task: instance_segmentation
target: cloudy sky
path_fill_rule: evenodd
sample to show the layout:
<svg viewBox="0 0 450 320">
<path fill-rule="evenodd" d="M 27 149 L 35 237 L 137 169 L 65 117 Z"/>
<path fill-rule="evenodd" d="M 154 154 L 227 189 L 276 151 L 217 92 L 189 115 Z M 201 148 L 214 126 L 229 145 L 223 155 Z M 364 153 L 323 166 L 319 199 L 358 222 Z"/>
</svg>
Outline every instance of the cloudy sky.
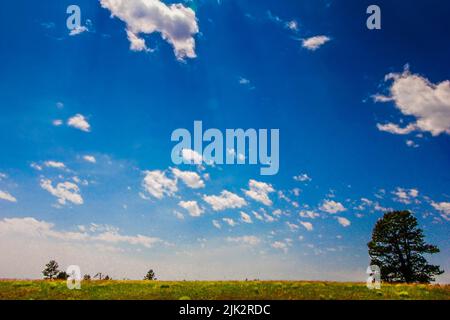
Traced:
<svg viewBox="0 0 450 320">
<path fill-rule="evenodd" d="M 116 278 L 140 278 L 152 267 L 160 279 L 316 279 L 365 281 L 368 262 L 367 245 L 374 222 L 389 209 L 412 210 L 430 242 L 442 248 L 431 260 L 449 271 L 450 175 L 450 45 L 448 39 L 450 4 L 436 0 L 431 7 L 424 1 L 377 1 L 382 10 L 382 30 L 371 31 L 366 28 L 366 1 L 307 0 L 303 1 L 187 0 L 183 2 L 163 0 L 78 0 L 76 4 L 81 8 L 81 26 L 68 30 L 66 9 L 73 1 L 17 1 L 3 2 L 0 17 L 2 48 L 0 55 L 0 277 L 40 278 L 44 263 L 55 258 L 62 266 L 79 265 L 83 273 L 105 272 Z M 274 176 L 260 176 L 259 166 L 218 164 L 174 165 L 171 160 L 171 132 L 180 127 L 192 131 L 194 120 L 202 120 L 204 128 L 280 129 L 280 171 Z M 202 160 L 200 155 L 187 149 L 183 156 Z M 439 281 L 450 282 L 447 273 Z"/>
</svg>

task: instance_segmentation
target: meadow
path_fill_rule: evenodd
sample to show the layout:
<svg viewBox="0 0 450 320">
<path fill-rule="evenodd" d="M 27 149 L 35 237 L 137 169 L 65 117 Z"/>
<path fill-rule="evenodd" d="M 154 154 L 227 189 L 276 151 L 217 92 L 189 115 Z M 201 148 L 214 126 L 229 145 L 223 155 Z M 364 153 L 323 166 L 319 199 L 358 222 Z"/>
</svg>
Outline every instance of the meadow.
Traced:
<svg viewBox="0 0 450 320">
<path fill-rule="evenodd" d="M 424 300 L 450 300 L 450 285 L 394 284 L 382 284 L 381 290 L 369 290 L 364 283 L 321 282 L 309 281 L 127 281 L 82 281 L 81 290 L 68 290 L 65 281 L 23 280 L 0 280 L 0 300 L 103 300 L 210 300 L 381 300 L 401 299 Z"/>
</svg>

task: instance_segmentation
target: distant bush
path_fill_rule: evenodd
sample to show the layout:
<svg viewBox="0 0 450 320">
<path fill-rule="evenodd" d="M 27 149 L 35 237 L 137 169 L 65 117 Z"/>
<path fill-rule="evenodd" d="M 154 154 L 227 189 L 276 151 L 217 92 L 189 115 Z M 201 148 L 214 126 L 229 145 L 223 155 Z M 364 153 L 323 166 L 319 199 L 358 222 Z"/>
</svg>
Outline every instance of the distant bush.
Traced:
<svg viewBox="0 0 450 320">
<path fill-rule="evenodd" d="M 144 276 L 144 280 L 157 280 L 157 279 L 153 270 L 154 269 L 150 269 L 147 273 L 145 277 Z"/>
</svg>

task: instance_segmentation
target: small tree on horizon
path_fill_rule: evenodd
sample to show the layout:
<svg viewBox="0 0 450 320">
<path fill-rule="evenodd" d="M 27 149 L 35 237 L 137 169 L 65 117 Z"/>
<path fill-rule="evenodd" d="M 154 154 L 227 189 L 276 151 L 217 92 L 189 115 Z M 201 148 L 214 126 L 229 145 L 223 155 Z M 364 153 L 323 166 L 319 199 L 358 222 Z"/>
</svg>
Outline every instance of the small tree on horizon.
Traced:
<svg viewBox="0 0 450 320">
<path fill-rule="evenodd" d="M 44 276 L 44 280 L 45 279 L 51 280 L 56 278 L 59 272 L 58 267 L 59 269 L 59 267 L 58 263 L 54 260 L 51 260 L 50 262 L 46 264 L 45 268 L 42 272 Z"/>
<path fill-rule="evenodd" d="M 368 243 L 369 253 L 372 265 L 377 265 L 381 270 L 381 280 L 388 282 L 402 282 L 411 283 L 415 282 L 424 283 L 429 283 L 435 280 L 435 276 L 443 273 L 439 266 L 429 264 L 423 255 L 437 253 L 440 251 L 437 246 L 425 243 L 423 231 L 418 226 L 417 219 L 408 211 L 393 211 L 385 214 L 382 218 L 378 220 L 373 230 L 371 241 Z"/>
<path fill-rule="evenodd" d="M 147 273 L 145 277 L 144 276 L 144 280 L 157 280 L 157 279 L 153 270 L 154 269 L 150 269 Z"/>
<path fill-rule="evenodd" d="M 61 280 L 67 280 L 69 276 L 65 271 L 61 271 L 57 274 L 56 279 Z"/>
</svg>

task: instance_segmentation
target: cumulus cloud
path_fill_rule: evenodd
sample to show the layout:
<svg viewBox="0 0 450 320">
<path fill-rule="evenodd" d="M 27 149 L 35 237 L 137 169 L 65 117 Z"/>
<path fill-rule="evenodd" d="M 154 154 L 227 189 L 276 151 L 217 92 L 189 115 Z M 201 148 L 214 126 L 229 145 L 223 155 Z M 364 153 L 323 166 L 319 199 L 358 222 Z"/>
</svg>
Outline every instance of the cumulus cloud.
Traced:
<svg viewBox="0 0 450 320">
<path fill-rule="evenodd" d="M 184 215 L 181 213 L 175 210 L 174 212 L 173 212 L 176 218 L 180 220 L 184 220 Z"/>
<path fill-rule="evenodd" d="M 84 26 L 78 26 L 74 28 L 69 32 L 70 37 L 71 36 L 75 36 L 89 31 L 88 27 Z"/>
<path fill-rule="evenodd" d="M 241 220 L 245 223 L 251 224 L 253 222 L 251 218 L 251 216 L 246 213 L 242 211 L 240 212 Z"/>
<path fill-rule="evenodd" d="M 388 123 L 384 124 L 377 124 L 377 128 L 381 131 L 382 131 L 394 134 L 402 135 L 406 135 L 416 130 L 417 129 L 415 124 L 410 124 L 404 127 L 400 127 L 399 125 L 392 123 Z"/>
<path fill-rule="evenodd" d="M 104 242 L 116 244 L 119 243 L 125 243 L 133 245 L 139 245 L 143 246 L 147 248 L 151 248 L 154 244 L 162 241 L 158 238 L 144 236 L 139 234 L 135 236 L 122 235 L 117 232 L 113 231 L 114 232 L 105 232 L 91 237 L 92 240 L 102 241 Z"/>
<path fill-rule="evenodd" d="M 286 224 L 291 231 L 297 231 L 299 228 L 299 226 L 293 223 L 287 222 L 286 223 Z"/>
<path fill-rule="evenodd" d="M 212 223 L 215 228 L 220 229 L 221 229 L 221 225 L 220 224 L 217 220 L 213 220 Z"/>
<path fill-rule="evenodd" d="M 259 212 L 253 211 L 252 212 L 256 219 L 262 221 L 264 220 L 263 216 L 258 213 Z"/>
<path fill-rule="evenodd" d="M 58 204 L 65 205 L 68 201 L 74 204 L 79 205 L 83 204 L 83 199 L 80 194 L 80 190 L 78 186 L 74 183 L 68 181 L 57 184 L 54 188 L 51 180 L 47 179 L 42 179 L 40 182 L 40 186 L 58 199 Z"/>
<path fill-rule="evenodd" d="M 408 204 L 412 203 L 414 201 L 418 201 L 414 199 L 418 197 L 419 191 L 416 189 L 406 189 L 398 187 L 397 187 L 395 191 L 392 192 L 393 196 L 394 194 L 395 196 L 394 200 L 401 203 Z"/>
<path fill-rule="evenodd" d="M 327 42 L 331 40 L 329 37 L 321 35 L 322 36 L 316 36 L 305 39 L 303 39 L 302 44 L 303 47 L 309 50 L 314 51 L 321 47 L 323 45 Z"/>
<path fill-rule="evenodd" d="M 242 236 L 240 237 L 228 237 L 227 240 L 228 242 L 237 243 L 253 246 L 255 246 L 261 243 L 261 239 L 255 236 Z"/>
<path fill-rule="evenodd" d="M 230 226 L 233 227 L 237 225 L 237 223 L 231 218 L 223 218 L 222 220 Z"/>
<path fill-rule="evenodd" d="M 125 32 L 127 33 L 127 37 L 130 42 L 130 49 L 133 51 L 142 51 L 149 52 L 152 50 L 147 47 L 144 39 L 140 38 L 134 33 L 128 30 Z"/>
<path fill-rule="evenodd" d="M 307 231 L 311 231 L 313 230 L 313 226 L 312 223 L 303 221 L 300 221 L 300 223 Z"/>
<path fill-rule="evenodd" d="M 441 213 L 441 215 L 445 220 L 450 221 L 450 202 L 439 202 L 441 203 L 431 202 L 432 206 Z"/>
<path fill-rule="evenodd" d="M 346 208 L 339 202 L 338 202 L 331 200 L 324 200 L 320 207 L 320 211 L 321 210 L 328 213 L 333 214 L 340 212 L 346 211 Z"/>
<path fill-rule="evenodd" d="M 112 16 L 117 17 L 126 23 L 127 36 L 130 42 L 130 46 L 131 50 L 140 51 L 144 51 L 148 50 L 144 40 L 139 34 L 151 34 L 155 32 L 160 33 L 163 39 L 172 45 L 177 59 L 192 58 L 196 58 L 194 35 L 198 33 L 199 29 L 195 12 L 191 9 L 186 7 L 182 4 L 173 4 L 167 5 L 159 0 L 100 0 L 101 6 L 106 9 L 110 10 Z"/>
<path fill-rule="evenodd" d="M 300 217 L 305 218 L 315 219 L 316 218 L 320 216 L 319 214 L 313 211 L 309 210 L 303 210 L 299 212 Z"/>
<path fill-rule="evenodd" d="M 344 227 L 347 227 L 351 225 L 350 219 L 349 221 L 347 218 L 341 217 L 337 217 L 338 223 Z"/>
<path fill-rule="evenodd" d="M 293 177 L 294 180 L 297 181 L 304 182 L 308 182 L 312 180 L 306 173 L 304 173 Z"/>
<path fill-rule="evenodd" d="M 86 241 L 103 242 L 116 244 L 121 243 L 125 243 L 133 245 L 140 245 L 149 248 L 154 244 L 161 241 L 160 239 L 141 235 L 132 236 L 120 234 L 117 228 L 111 227 L 101 232 L 94 228 L 85 228 L 84 226 L 80 226 L 79 231 L 60 231 L 55 229 L 55 225 L 52 223 L 44 221 L 40 221 L 31 217 L 24 218 L 5 218 L 0 221 L 0 233 L 5 234 L 21 235 L 29 237 L 49 238 L 66 241 Z"/>
<path fill-rule="evenodd" d="M 176 168 L 173 168 L 172 171 L 173 175 L 177 178 L 181 179 L 187 186 L 193 189 L 204 188 L 205 186 L 204 182 L 201 178 L 200 175 L 195 172 L 191 171 L 182 171 Z"/>
<path fill-rule="evenodd" d="M 281 250 L 286 253 L 287 253 L 288 249 L 288 245 L 284 242 L 279 241 L 275 241 L 275 242 L 271 244 L 272 247 L 276 249 Z"/>
<path fill-rule="evenodd" d="M 80 130 L 85 132 L 89 132 L 90 130 L 90 124 L 89 124 L 84 116 L 80 114 L 76 114 L 76 115 L 70 118 L 69 119 L 67 123 L 68 125 L 72 127 Z"/>
<path fill-rule="evenodd" d="M 222 211 L 228 209 L 240 208 L 248 204 L 244 199 L 233 193 L 226 190 L 223 190 L 219 196 L 214 195 L 210 196 L 204 195 L 203 198 L 204 201 L 211 205 L 212 209 L 215 211 Z"/>
<path fill-rule="evenodd" d="M 53 161 L 47 161 L 43 164 L 47 167 L 53 168 L 62 169 L 66 168 L 65 164 L 61 162 Z"/>
<path fill-rule="evenodd" d="M 165 195 L 169 196 L 173 196 L 178 190 L 177 184 L 176 180 L 172 180 L 166 176 L 165 172 L 158 170 L 152 171 L 144 171 L 145 176 L 142 183 L 143 188 L 147 192 L 152 196 L 158 199 L 162 199 Z"/>
<path fill-rule="evenodd" d="M 407 116 L 414 117 L 415 121 L 410 123 L 404 127 L 391 123 L 377 125 L 379 130 L 385 131 L 395 134 L 408 134 L 414 131 L 430 132 L 434 137 L 443 133 L 450 134 L 450 81 L 448 80 L 435 84 L 430 81 L 426 78 L 417 74 L 412 74 L 407 65 L 402 73 L 391 73 L 385 76 L 385 81 L 392 81 L 390 88 L 389 87 L 390 96 L 374 95 L 375 102 L 386 102 L 393 101 L 396 107 L 403 115 Z"/>
<path fill-rule="evenodd" d="M 88 162 L 92 163 L 96 163 L 96 158 L 94 156 L 90 155 L 86 155 L 82 157 L 84 158 L 83 159 Z"/>
<path fill-rule="evenodd" d="M 4 191 L 0 190 L 0 200 L 3 200 L 11 202 L 17 202 L 17 199 L 9 193 Z"/>
<path fill-rule="evenodd" d="M 271 193 L 275 191 L 275 189 L 269 184 L 263 182 L 259 182 L 255 180 L 251 179 L 249 182 L 249 190 L 245 190 L 245 194 L 256 201 L 260 202 L 267 206 L 271 206 L 272 205 L 272 201 L 269 197 L 269 193 Z"/>
<path fill-rule="evenodd" d="M 190 149 L 183 149 L 181 153 L 181 155 L 185 163 L 191 164 L 195 164 L 199 165 L 202 164 L 203 160 L 203 157 L 199 153 L 194 150 Z"/>
<path fill-rule="evenodd" d="M 197 202 L 198 201 L 180 201 L 179 204 L 179 206 L 187 210 L 191 216 L 195 217 L 199 217 L 205 211 L 201 208 L 200 208 Z"/>
</svg>

